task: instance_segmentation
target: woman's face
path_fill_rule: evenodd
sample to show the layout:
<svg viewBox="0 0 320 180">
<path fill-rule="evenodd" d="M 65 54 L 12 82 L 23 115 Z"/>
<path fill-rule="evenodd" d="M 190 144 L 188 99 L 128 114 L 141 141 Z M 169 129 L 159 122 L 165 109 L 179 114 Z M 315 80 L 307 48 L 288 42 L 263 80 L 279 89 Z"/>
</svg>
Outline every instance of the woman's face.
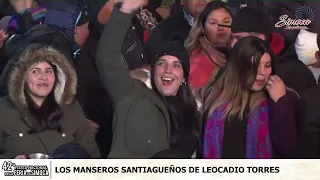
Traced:
<svg viewBox="0 0 320 180">
<path fill-rule="evenodd" d="M 166 55 L 161 57 L 160 57 L 158 61 L 156 63 L 154 69 L 154 79 L 156 87 L 161 94 L 165 96 L 175 96 L 177 93 L 180 86 L 184 81 L 184 72 L 181 64 L 178 58 L 174 56 Z"/>
<path fill-rule="evenodd" d="M 214 45 L 220 45 L 225 46 L 229 45 L 231 37 L 230 36 L 231 32 L 231 28 L 218 26 L 218 24 L 221 24 L 231 26 L 232 21 L 232 17 L 229 12 L 225 9 L 224 8 L 220 8 L 220 9 L 213 10 L 208 16 L 205 23 L 204 32 L 208 40 Z"/>
<path fill-rule="evenodd" d="M 265 53 L 262 57 L 260 61 L 257 74 L 256 79 L 252 87 L 252 90 L 255 91 L 259 91 L 263 89 L 265 87 L 270 75 L 271 75 L 272 71 L 271 62 L 271 57 L 269 54 Z"/>
<path fill-rule="evenodd" d="M 45 98 L 52 90 L 54 86 L 55 80 L 55 76 L 53 68 L 49 63 L 45 62 L 40 62 L 32 65 L 27 72 L 26 79 L 27 89 L 30 94 L 35 97 L 40 98 Z"/>
</svg>

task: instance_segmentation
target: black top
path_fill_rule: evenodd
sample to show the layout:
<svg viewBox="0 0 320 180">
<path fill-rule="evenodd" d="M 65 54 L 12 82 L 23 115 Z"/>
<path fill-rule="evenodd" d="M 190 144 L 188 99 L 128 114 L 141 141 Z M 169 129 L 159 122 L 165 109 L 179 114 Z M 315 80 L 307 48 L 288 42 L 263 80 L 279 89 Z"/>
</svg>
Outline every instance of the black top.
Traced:
<svg viewBox="0 0 320 180">
<path fill-rule="evenodd" d="M 224 133 L 222 151 L 222 159 L 245 159 L 246 157 L 246 133 L 248 120 L 249 119 L 245 118 L 241 121 L 238 117 L 234 117 L 232 118 L 226 119 L 224 127 Z"/>
</svg>

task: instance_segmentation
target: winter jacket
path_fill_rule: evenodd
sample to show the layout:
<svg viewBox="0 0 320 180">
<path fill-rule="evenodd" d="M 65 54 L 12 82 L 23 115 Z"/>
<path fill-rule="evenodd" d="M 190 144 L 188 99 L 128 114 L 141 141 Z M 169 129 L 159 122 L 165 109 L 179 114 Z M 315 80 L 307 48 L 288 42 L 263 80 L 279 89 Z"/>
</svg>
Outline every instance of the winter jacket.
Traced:
<svg viewBox="0 0 320 180">
<path fill-rule="evenodd" d="M 113 138 L 111 150 L 108 158 L 151 158 L 155 153 L 170 148 L 170 120 L 168 112 L 161 99 L 141 81 L 131 78 L 128 70 L 121 55 L 121 48 L 122 42 L 126 34 L 126 31 L 130 24 L 133 15 L 123 14 L 118 8 L 114 8 L 113 12 L 107 24 L 106 24 L 98 45 L 97 57 L 97 66 L 101 79 L 113 102 L 115 110 L 113 118 Z"/>
<path fill-rule="evenodd" d="M 319 109 L 320 95 L 320 84 L 306 91 L 302 96 L 300 100 L 299 107 L 298 120 L 298 135 L 299 139 L 296 157 L 299 158 L 307 158 L 316 159 L 320 158 L 320 113 Z"/>
<path fill-rule="evenodd" d="M 101 152 L 102 158 L 106 158 L 110 150 L 112 138 L 112 122 L 113 108 L 111 99 L 104 87 L 99 76 L 96 64 L 96 53 L 98 41 L 97 41 L 90 36 L 83 47 L 79 55 L 76 57 L 75 66 L 78 77 L 77 95 L 77 99 L 85 114 L 87 118 L 97 123 L 100 127 L 98 132 L 96 135 L 96 140 Z"/>
<path fill-rule="evenodd" d="M 19 56 L 26 46 L 30 44 L 35 43 L 45 45 L 50 45 L 54 47 L 64 54 L 70 62 L 73 60 L 73 51 L 71 47 L 73 43 L 63 31 L 58 27 L 51 25 L 36 25 L 26 33 L 20 35 L 16 35 L 7 41 L 5 48 L 5 56 L 3 60 L 5 66 L 2 73 L 0 77 L 0 97 L 6 96 L 8 94 L 7 89 L 8 81 L 10 73 L 18 58 L 14 58 L 15 56 Z"/>
<path fill-rule="evenodd" d="M 50 155 L 61 145 L 69 143 L 76 143 L 85 148 L 92 158 L 99 158 L 100 154 L 94 139 L 94 135 L 90 128 L 88 123 L 78 103 L 74 99 L 76 92 L 77 79 L 76 74 L 72 66 L 62 54 L 56 50 L 50 47 L 44 47 L 40 45 L 32 46 L 34 47 L 26 49 L 18 59 L 18 63 L 14 68 L 11 74 L 8 87 L 9 91 L 9 95 L 0 100 L 0 112 L 1 116 L 0 123 L 0 158 L 13 158 L 19 155 L 28 155 L 34 153 L 42 153 Z M 34 117 L 28 110 L 24 91 L 25 85 L 25 76 L 30 66 L 39 61 L 39 55 L 41 58 L 44 54 L 56 57 L 47 59 L 51 63 L 56 65 L 59 79 L 56 79 L 57 83 L 54 90 L 56 101 L 60 105 L 62 112 L 62 116 L 60 122 L 62 129 L 61 133 L 55 130 L 46 130 L 43 132 L 32 134 L 28 133 L 33 126 Z"/>
</svg>

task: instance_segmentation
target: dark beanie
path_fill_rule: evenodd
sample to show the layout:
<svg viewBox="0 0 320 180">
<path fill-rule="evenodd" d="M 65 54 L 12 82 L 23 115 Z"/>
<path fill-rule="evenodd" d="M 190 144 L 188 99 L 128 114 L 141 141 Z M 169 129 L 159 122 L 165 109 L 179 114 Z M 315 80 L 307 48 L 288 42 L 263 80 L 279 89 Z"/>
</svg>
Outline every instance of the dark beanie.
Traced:
<svg viewBox="0 0 320 180">
<path fill-rule="evenodd" d="M 151 62 L 151 67 L 153 68 L 155 64 L 161 56 L 170 55 L 178 58 L 183 68 L 184 72 L 184 78 L 188 80 L 190 68 L 189 56 L 187 51 L 183 44 L 181 42 L 177 42 L 173 41 L 171 42 L 167 42 L 162 44 L 156 48 L 155 49 L 152 53 Z"/>
<path fill-rule="evenodd" d="M 272 25 L 271 21 L 267 15 L 261 10 L 253 8 L 245 7 L 246 8 L 241 8 L 239 12 L 236 15 L 232 22 L 231 29 L 232 33 L 245 32 L 254 32 L 261 33 L 267 36 L 268 37 L 270 37 Z"/>
</svg>

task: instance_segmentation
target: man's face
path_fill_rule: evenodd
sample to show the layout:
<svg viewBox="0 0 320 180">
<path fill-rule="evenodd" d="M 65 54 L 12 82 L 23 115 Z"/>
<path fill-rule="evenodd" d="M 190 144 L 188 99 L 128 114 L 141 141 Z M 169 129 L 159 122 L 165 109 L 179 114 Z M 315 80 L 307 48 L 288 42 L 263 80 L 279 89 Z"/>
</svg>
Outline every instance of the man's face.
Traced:
<svg viewBox="0 0 320 180">
<path fill-rule="evenodd" d="M 75 40 L 80 47 L 84 47 L 83 46 L 85 43 L 89 35 L 89 26 L 88 28 L 89 22 L 87 22 L 81 25 L 76 27 L 74 32 L 74 36 Z"/>
<path fill-rule="evenodd" d="M 198 17 L 205 7 L 208 2 L 213 1 L 211 0 L 184 0 L 183 3 L 184 6 L 189 14 L 195 18 Z"/>
</svg>

